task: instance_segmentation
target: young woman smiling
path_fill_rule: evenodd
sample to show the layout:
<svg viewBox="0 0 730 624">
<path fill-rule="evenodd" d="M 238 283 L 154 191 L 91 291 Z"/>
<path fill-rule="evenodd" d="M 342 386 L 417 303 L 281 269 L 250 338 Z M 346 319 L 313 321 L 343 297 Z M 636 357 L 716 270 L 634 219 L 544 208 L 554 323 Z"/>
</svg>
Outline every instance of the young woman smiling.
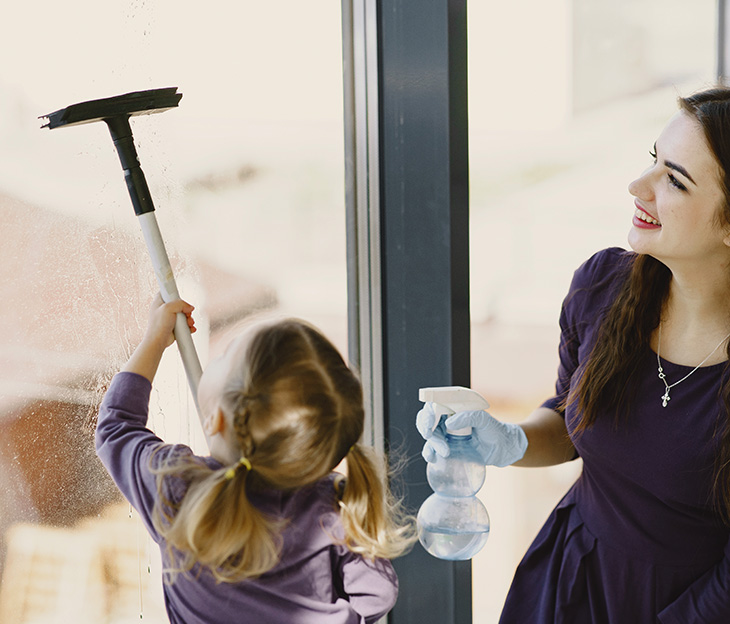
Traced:
<svg viewBox="0 0 730 624">
<path fill-rule="evenodd" d="M 502 465 L 545 466 L 582 457 L 583 473 L 548 519 L 517 569 L 501 618 L 502 624 L 603 623 L 720 624 L 730 622 L 730 203 L 730 90 L 717 87 L 680 100 L 680 110 L 667 124 L 651 151 L 652 163 L 628 188 L 634 199 L 633 221 L 628 240 L 633 252 L 614 248 L 599 252 L 577 269 L 561 313 L 560 364 L 555 394 L 519 425 L 501 423 L 483 411 L 452 415 L 459 427 L 474 426 L 487 462 L 490 455 L 500 455 Z M 419 426 L 428 438 L 423 452 L 426 459 L 449 452 L 440 434 Z"/>
</svg>

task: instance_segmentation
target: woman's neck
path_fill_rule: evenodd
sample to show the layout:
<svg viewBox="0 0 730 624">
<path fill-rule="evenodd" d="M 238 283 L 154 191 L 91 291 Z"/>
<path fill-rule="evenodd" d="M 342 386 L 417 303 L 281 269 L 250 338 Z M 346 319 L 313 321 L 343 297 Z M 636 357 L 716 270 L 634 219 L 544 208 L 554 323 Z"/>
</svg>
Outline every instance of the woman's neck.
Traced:
<svg viewBox="0 0 730 624">
<path fill-rule="evenodd" d="M 651 346 L 656 350 L 660 349 L 662 357 L 677 364 L 696 366 L 725 337 L 730 333 L 730 280 L 725 276 L 691 273 L 673 272 L 668 297 L 661 314 L 661 346 L 659 342 L 659 332 L 655 330 Z M 711 365 L 724 361 L 727 357 L 725 348 L 720 348 L 705 365 Z"/>
<path fill-rule="evenodd" d="M 725 328 L 730 322 L 730 269 L 724 274 L 686 274 L 673 272 L 669 288 L 669 294 L 662 315 L 662 319 L 679 321 L 684 325 L 718 326 Z"/>
</svg>

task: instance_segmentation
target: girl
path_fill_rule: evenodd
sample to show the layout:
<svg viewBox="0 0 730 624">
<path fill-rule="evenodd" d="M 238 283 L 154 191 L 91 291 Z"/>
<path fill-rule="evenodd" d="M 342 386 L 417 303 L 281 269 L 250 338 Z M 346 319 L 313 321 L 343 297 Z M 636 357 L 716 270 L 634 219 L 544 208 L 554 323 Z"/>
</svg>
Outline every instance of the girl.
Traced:
<svg viewBox="0 0 730 624">
<path fill-rule="evenodd" d="M 634 198 L 629 242 L 633 252 L 610 248 L 596 254 L 577 269 L 561 315 L 560 365 L 555 394 L 520 425 L 501 423 L 483 411 L 453 415 L 450 427 L 476 426 L 485 464 L 543 466 L 583 457 L 583 473 L 551 515 L 518 567 L 502 613 L 501 624 L 649 624 L 728 624 L 730 614 L 730 90 L 717 87 L 680 100 L 680 111 L 669 121 L 651 150 L 650 166 L 628 188 Z M 417 419 L 421 434 L 429 437 L 433 412 L 425 408 Z M 448 452 L 438 435 L 426 443 L 425 456 Z"/>
<path fill-rule="evenodd" d="M 122 371 L 116 375 L 102 403 L 96 435 L 98 454 L 124 495 L 140 514 L 151 535 L 161 547 L 166 578 L 164 589 L 167 610 L 172 624 L 250 622 L 258 624 L 358 624 L 375 622 L 392 608 L 397 596 L 397 579 L 389 559 L 404 553 L 415 540 L 412 522 L 403 518 L 388 492 L 383 473 L 370 448 L 358 444 L 364 420 L 361 385 L 332 344 L 314 328 L 296 319 L 255 326 L 232 341 L 223 355 L 209 365 L 201 378 L 198 396 L 210 457 L 197 457 L 184 445 L 166 445 L 145 427 L 151 384 L 164 350 L 172 343 L 175 314 L 183 311 L 193 332 L 192 307 L 181 301 L 163 304 L 159 297 L 153 306 L 146 334 Z M 343 459 L 347 460 L 347 480 L 331 472 Z"/>
</svg>

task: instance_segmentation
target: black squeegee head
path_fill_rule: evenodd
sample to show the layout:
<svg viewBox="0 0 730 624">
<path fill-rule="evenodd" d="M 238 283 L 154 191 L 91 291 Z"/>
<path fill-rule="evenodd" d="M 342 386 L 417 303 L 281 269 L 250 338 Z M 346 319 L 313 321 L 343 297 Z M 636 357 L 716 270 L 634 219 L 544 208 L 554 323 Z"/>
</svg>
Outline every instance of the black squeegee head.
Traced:
<svg viewBox="0 0 730 624">
<path fill-rule="evenodd" d="M 59 127 L 74 126 L 124 116 L 130 116 L 162 112 L 177 107 L 183 93 L 177 92 L 177 86 L 158 89 L 134 92 L 112 97 L 78 103 L 40 117 L 48 121 L 40 127 L 52 129 Z"/>
</svg>

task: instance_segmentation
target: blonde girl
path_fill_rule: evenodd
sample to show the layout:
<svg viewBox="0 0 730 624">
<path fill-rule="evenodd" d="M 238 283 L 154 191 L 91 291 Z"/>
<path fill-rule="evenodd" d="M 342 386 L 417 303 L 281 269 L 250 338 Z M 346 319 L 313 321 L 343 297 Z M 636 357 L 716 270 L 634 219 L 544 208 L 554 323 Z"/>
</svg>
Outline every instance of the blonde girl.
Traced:
<svg viewBox="0 0 730 624">
<path fill-rule="evenodd" d="M 146 427 L 149 393 L 162 353 L 171 343 L 176 312 L 184 312 L 193 331 L 192 307 L 181 301 L 164 304 L 158 299 L 152 309 L 147 333 L 124 368 L 113 380 L 102 404 L 97 431 L 97 452 L 124 495 L 137 510 L 162 551 L 166 580 L 164 588 L 167 611 L 172 624 L 245 622 L 315 624 L 358 624 L 375 622 L 392 608 L 397 596 L 397 579 L 389 560 L 407 551 L 414 541 L 412 521 L 404 517 L 388 491 L 384 468 L 371 449 L 358 443 L 364 424 L 361 385 L 335 348 L 317 329 L 295 318 L 257 325 L 234 339 L 223 354 L 206 368 L 197 391 L 210 457 L 198 457 L 185 445 L 166 445 Z M 332 470 L 346 459 L 347 479 Z"/>
</svg>

